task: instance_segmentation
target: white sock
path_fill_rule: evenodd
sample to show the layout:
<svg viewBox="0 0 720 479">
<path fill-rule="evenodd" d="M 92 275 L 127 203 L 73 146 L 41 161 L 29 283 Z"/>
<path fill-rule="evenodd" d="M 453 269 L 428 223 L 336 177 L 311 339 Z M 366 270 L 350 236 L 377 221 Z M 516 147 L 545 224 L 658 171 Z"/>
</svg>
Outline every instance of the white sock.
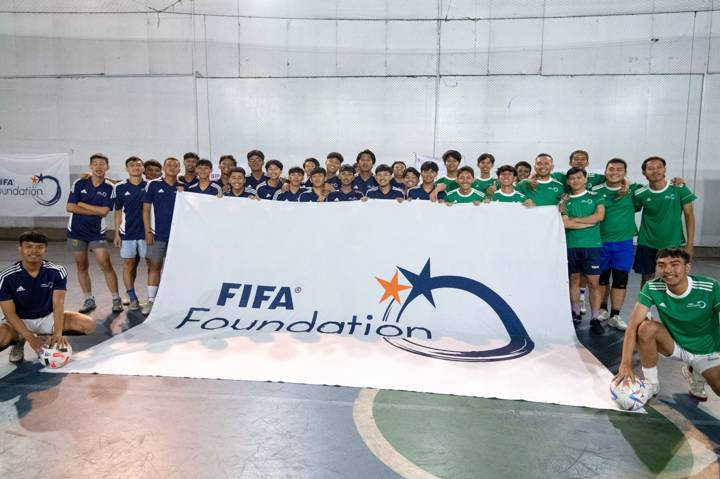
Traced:
<svg viewBox="0 0 720 479">
<path fill-rule="evenodd" d="M 648 368 L 642 367 L 642 370 L 645 381 L 651 383 L 655 383 L 655 384 L 659 383 L 657 367 Z"/>
<path fill-rule="evenodd" d="M 92 293 L 90 292 L 85 292 L 84 295 L 86 300 L 89 299 L 94 299 L 94 297 Z"/>
<path fill-rule="evenodd" d="M 112 299 L 115 300 L 121 299 L 120 295 L 118 294 L 120 293 L 116 293 L 112 294 Z"/>
<path fill-rule="evenodd" d="M 148 300 L 150 301 L 154 301 L 155 298 L 158 290 L 158 286 L 152 286 L 148 285 Z"/>
</svg>

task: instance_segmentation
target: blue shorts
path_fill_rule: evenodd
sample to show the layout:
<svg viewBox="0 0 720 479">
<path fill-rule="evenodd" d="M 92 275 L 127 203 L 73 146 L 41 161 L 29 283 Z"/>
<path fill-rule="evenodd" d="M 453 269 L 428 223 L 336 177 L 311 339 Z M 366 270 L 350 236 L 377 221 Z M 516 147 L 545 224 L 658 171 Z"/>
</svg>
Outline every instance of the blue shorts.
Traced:
<svg viewBox="0 0 720 479">
<path fill-rule="evenodd" d="M 602 247 L 600 261 L 601 271 L 606 271 L 611 269 L 628 272 L 631 270 L 633 263 L 634 250 L 633 239 L 616 242 L 605 242 Z"/>
<path fill-rule="evenodd" d="M 651 274 L 655 274 L 656 270 L 656 257 L 659 249 L 657 249 L 642 245 L 638 245 L 634 261 L 633 268 L 636 273 L 646 275 Z"/>
<path fill-rule="evenodd" d="M 121 242 L 120 254 L 121 258 L 125 259 L 144 258 L 147 256 L 147 248 L 145 240 L 126 240 L 122 239 Z"/>
<path fill-rule="evenodd" d="M 585 275 L 600 275 L 600 262 L 601 248 L 567 248 L 568 266 L 568 270 L 570 274 L 579 273 Z"/>
</svg>

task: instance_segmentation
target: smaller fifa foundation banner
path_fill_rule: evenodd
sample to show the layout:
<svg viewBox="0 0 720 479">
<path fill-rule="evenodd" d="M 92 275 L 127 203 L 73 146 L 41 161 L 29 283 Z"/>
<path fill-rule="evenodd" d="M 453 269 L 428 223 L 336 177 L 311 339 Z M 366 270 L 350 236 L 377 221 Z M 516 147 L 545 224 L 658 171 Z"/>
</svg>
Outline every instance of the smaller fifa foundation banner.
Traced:
<svg viewBox="0 0 720 479">
<path fill-rule="evenodd" d="M 527 208 L 519 204 L 445 205 L 423 201 L 399 202 L 382 200 L 325 204 L 260 201 L 178 193 L 171 236 L 159 293 L 152 314 L 143 324 L 79 354 L 59 372 L 76 372 L 252 380 L 367 387 L 524 400 L 614 409 L 609 393 L 611 373 L 578 342 L 570 316 L 564 230 L 557 208 L 550 207 Z"/>
<path fill-rule="evenodd" d="M 64 200 L 69 192 L 69 158 L 67 153 L 49 154 L 8 154 L 0 153 L 0 216 L 38 217 L 43 216 L 67 216 Z"/>
</svg>

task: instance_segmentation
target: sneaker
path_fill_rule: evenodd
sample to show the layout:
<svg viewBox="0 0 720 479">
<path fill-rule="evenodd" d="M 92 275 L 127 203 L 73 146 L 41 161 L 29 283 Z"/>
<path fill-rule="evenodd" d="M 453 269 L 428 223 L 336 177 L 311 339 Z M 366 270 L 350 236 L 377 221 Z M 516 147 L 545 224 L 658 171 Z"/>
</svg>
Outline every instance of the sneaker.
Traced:
<svg viewBox="0 0 720 479">
<path fill-rule="evenodd" d="M 154 302 L 149 300 L 143 307 L 142 310 L 142 314 L 146 316 L 150 314 L 152 310 Z"/>
<path fill-rule="evenodd" d="M 607 322 L 608 326 L 612 327 L 621 331 L 625 331 L 627 328 L 627 323 L 618 315 L 613 315 Z"/>
<path fill-rule="evenodd" d="M 87 313 L 96 309 L 96 304 L 94 299 L 93 297 L 85 299 L 85 300 L 82 307 L 78 310 L 78 312 L 83 313 Z"/>
<path fill-rule="evenodd" d="M 695 399 L 702 402 L 707 400 L 707 394 L 705 390 L 705 379 L 699 374 L 690 370 L 688 366 L 683 366 L 681 370 L 683 375 L 688 380 L 688 394 Z"/>
<path fill-rule="evenodd" d="M 656 396 L 659 391 L 659 383 L 655 383 L 651 382 L 645 380 L 644 382 L 647 390 L 648 396 L 650 398 Z"/>
<path fill-rule="evenodd" d="M 114 313 L 118 313 L 123 311 L 124 309 L 122 304 L 122 300 L 119 298 L 117 298 L 112 300 L 112 312 Z"/>
<path fill-rule="evenodd" d="M 599 314 L 598 319 L 602 321 L 606 321 L 610 318 L 610 314 L 607 310 L 603 309 L 601 309 Z"/>
<path fill-rule="evenodd" d="M 12 347 L 9 354 L 9 360 L 11 363 L 18 364 L 24 362 L 24 348 L 26 341 L 25 339 L 19 339 Z"/>
<path fill-rule="evenodd" d="M 128 310 L 132 311 L 136 311 L 141 309 L 140 305 L 138 300 L 133 300 L 129 302 Z"/>
<path fill-rule="evenodd" d="M 572 321 L 574 325 L 578 325 L 581 323 L 582 319 L 582 315 L 573 313 L 571 313 L 572 317 Z"/>
<path fill-rule="evenodd" d="M 596 318 L 595 319 L 591 319 L 590 324 L 590 329 L 592 333 L 599 334 L 599 335 L 604 333 L 605 331 L 603 326 L 601 322 Z"/>
</svg>

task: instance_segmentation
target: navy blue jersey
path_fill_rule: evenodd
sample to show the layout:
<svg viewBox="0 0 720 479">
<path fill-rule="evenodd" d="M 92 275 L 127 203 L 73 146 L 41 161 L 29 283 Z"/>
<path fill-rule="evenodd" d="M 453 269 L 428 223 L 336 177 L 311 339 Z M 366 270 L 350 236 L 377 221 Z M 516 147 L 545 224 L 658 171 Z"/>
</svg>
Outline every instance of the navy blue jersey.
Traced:
<svg viewBox="0 0 720 479">
<path fill-rule="evenodd" d="M 282 190 L 278 190 L 273 200 L 282 201 L 287 201 L 298 202 L 301 194 L 308 190 L 304 187 L 300 187 L 296 193 L 292 193 L 290 190 L 283 192 Z"/>
<path fill-rule="evenodd" d="M 370 176 L 367 181 L 363 180 L 358 174 L 353 180 L 352 185 L 353 189 L 356 189 L 360 191 L 364 194 L 366 194 L 367 190 L 370 188 L 376 187 L 377 185 L 376 181 L 374 176 Z"/>
<path fill-rule="evenodd" d="M 319 196 L 311 189 L 306 189 L 304 192 L 299 195 L 298 201 L 301 202 L 318 202 L 319 198 Z"/>
<path fill-rule="evenodd" d="M 152 205 L 151 215 L 152 225 L 152 229 L 155 241 L 167 242 L 169 239 L 175 200 L 177 192 L 178 183 L 176 182 L 172 185 L 165 182 L 164 177 L 162 177 L 148 182 L 143 199 L 143 203 Z"/>
<path fill-rule="evenodd" d="M 191 193 L 203 194 L 206 195 L 217 196 L 222 193 L 222 187 L 212 181 L 205 189 L 201 189 L 200 184 L 198 183 L 184 190 Z"/>
<path fill-rule="evenodd" d="M 303 184 L 303 187 L 308 188 L 312 188 L 312 184 L 311 179 L 307 179 Z"/>
<path fill-rule="evenodd" d="M 221 191 L 225 192 L 229 189 L 231 189 L 231 186 L 229 182 L 223 182 L 222 178 L 215 179 L 212 183 L 216 185 L 220 188 Z"/>
<path fill-rule="evenodd" d="M 234 194 L 232 190 L 224 195 L 224 196 L 228 197 L 237 198 L 248 198 L 252 196 L 257 196 L 257 192 L 253 189 L 245 187 L 243 190 L 243 192 L 238 195 Z"/>
<path fill-rule="evenodd" d="M 326 179 L 326 183 L 331 185 L 335 190 L 339 190 L 341 185 L 341 184 L 340 180 L 338 176 L 333 176 Z"/>
<path fill-rule="evenodd" d="M 354 201 L 362 199 L 364 195 L 360 191 L 356 190 L 352 190 L 348 193 L 345 193 L 338 189 L 338 190 L 329 193 L 327 200 L 328 202 L 349 201 Z"/>
<path fill-rule="evenodd" d="M 114 201 L 113 194 L 113 185 L 110 181 L 105 180 L 96 187 L 92 182 L 92 178 L 86 179 L 77 179 L 72 186 L 67 203 L 74 204 L 81 202 L 94 206 L 106 207 L 112 210 Z M 105 218 L 95 215 L 91 215 L 75 214 L 71 213 L 69 218 L 68 227 L 68 238 L 76 239 L 88 242 L 92 241 L 105 240 Z"/>
<path fill-rule="evenodd" d="M 282 181 L 278 181 L 277 186 L 274 187 L 270 185 L 266 181 L 259 184 L 256 190 L 258 198 L 263 199 L 273 199 L 276 193 L 282 189 L 283 183 Z"/>
<path fill-rule="evenodd" d="M 142 213 L 143 205 L 142 200 L 147 182 L 143 180 L 136 186 L 128 180 L 122 180 L 115 185 L 115 190 L 114 194 L 115 198 L 114 209 L 122 212 L 122 218 L 119 230 L 120 235 L 123 240 L 145 240 L 144 227 L 142 217 Z"/>
<path fill-rule="evenodd" d="M 33 278 L 24 268 L 20 260 L 0 273 L 0 301 L 12 300 L 17 314 L 21 319 L 36 319 L 44 317 L 53 312 L 52 298 L 54 290 L 66 290 L 67 276 L 65 268 L 43 259 L 37 277 Z"/>
<path fill-rule="evenodd" d="M 420 185 L 417 186 L 412 188 L 407 192 L 407 198 L 410 199 L 429 200 L 429 193 Z M 437 200 L 444 199 L 446 192 L 442 191 L 437 194 Z"/>
<path fill-rule="evenodd" d="M 267 181 L 268 177 L 264 174 L 258 179 L 257 179 L 251 174 L 249 174 L 246 178 L 246 187 L 248 187 L 252 189 L 257 191 L 259 184 Z"/>
<path fill-rule="evenodd" d="M 177 180 L 184 188 L 186 192 L 190 187 L 197 185 L 199 182 L 199 178 L 196 174 L 192 180 L 186 180 L 186 178 L 184 175 L 179 176 Z"/>
<path fill-rule="evenodd" d="M 382 192 L 379 187 L 369 188 L 366 194 L 367 198 L 372 199 L 400 199 L 398 198 L 404 199 L 405 195 L 403 190 L 399 188 L 391 187 L 387 193 Z"/>
<path fill-rule="evenodd" d="M 393 177 L 390 183 L 392 187 L 398 188 L 403 190 L 404 191 L 405 190 L 405 186 L 404 182 L 401 182 L 397 181 L 395 177 Z"/>
</svg>

